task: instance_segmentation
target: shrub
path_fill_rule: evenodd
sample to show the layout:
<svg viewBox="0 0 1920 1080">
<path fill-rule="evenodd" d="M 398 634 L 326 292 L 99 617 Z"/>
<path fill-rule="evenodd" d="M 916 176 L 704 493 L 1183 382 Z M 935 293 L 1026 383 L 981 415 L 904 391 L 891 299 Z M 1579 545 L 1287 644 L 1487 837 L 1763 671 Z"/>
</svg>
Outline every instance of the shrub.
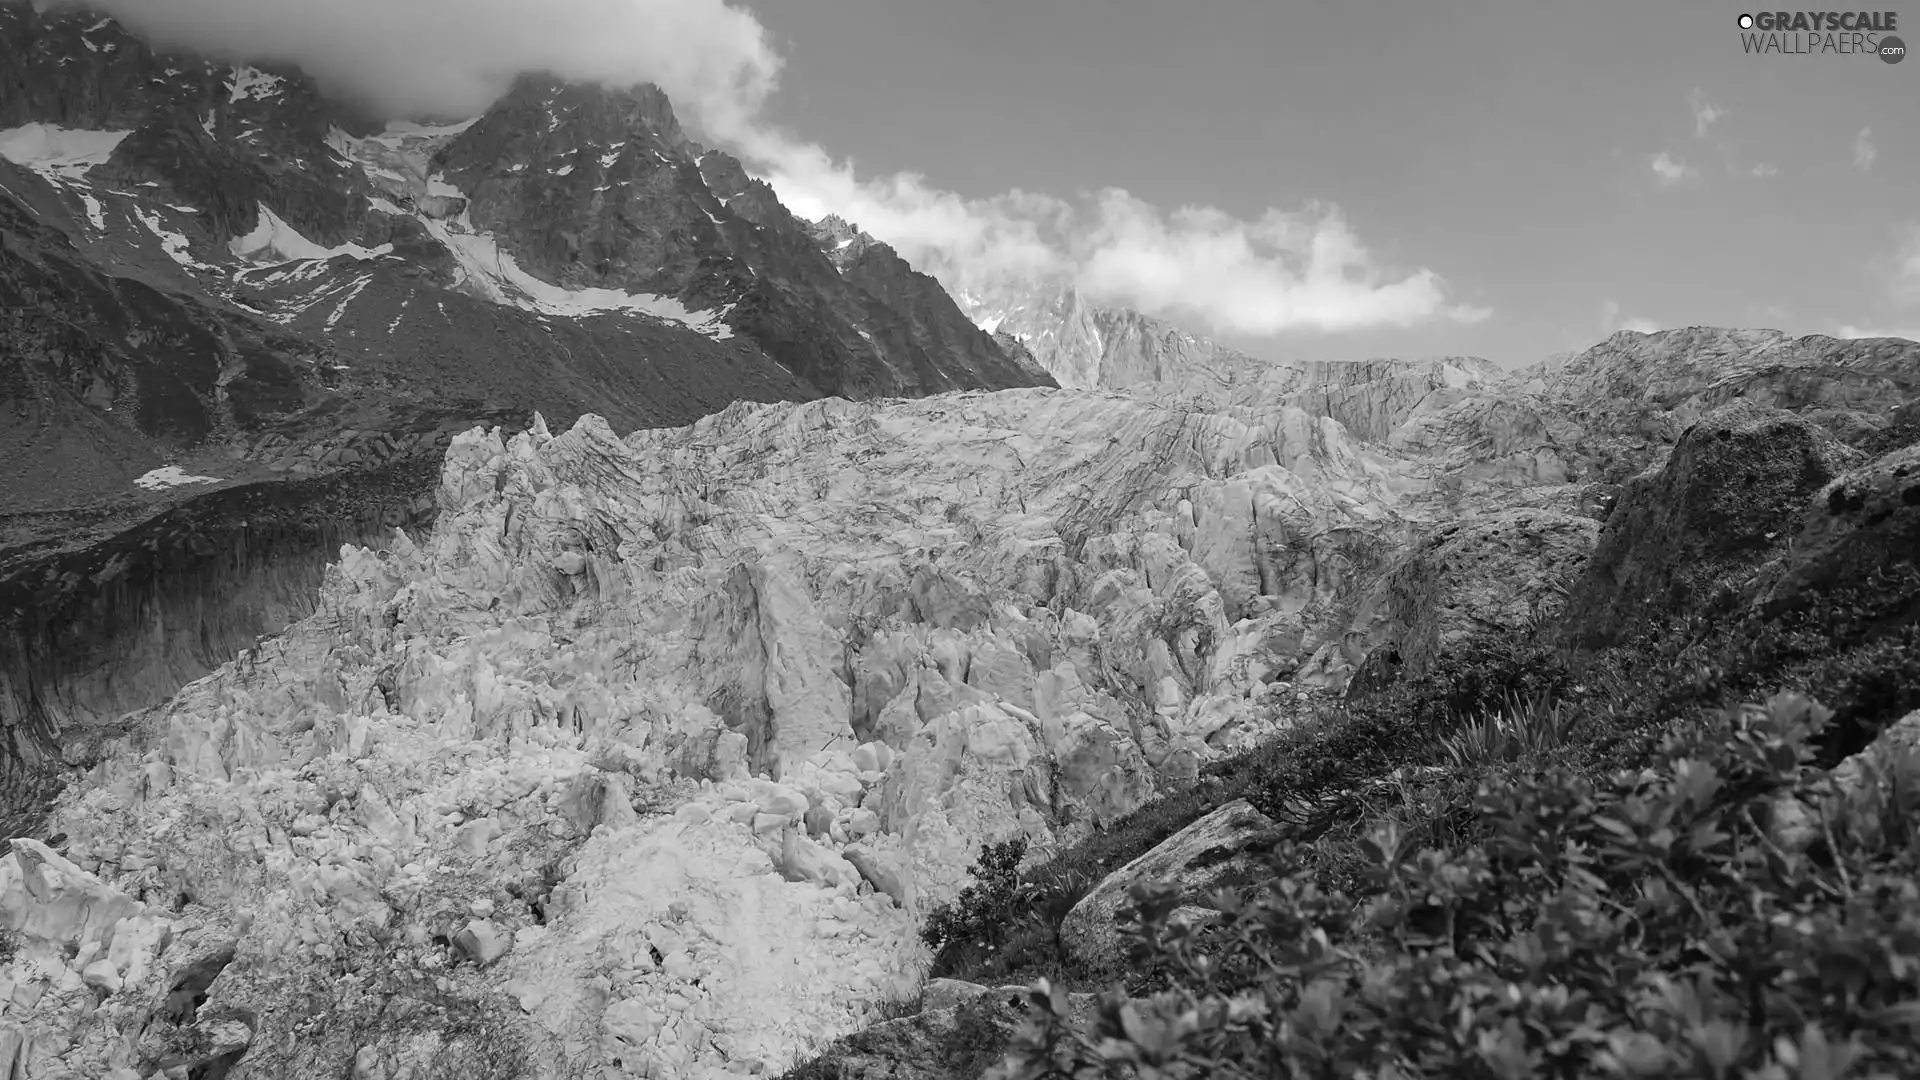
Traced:
<svg viewBox="0 0 1920 1080">
<path fill-rule="evenodd" d="M 1064 992 L 1041 981 L 1029 993 L 1036 1017 L 1017 1037 L 1007 1065 L 1014 1080 L 1096 1077 L 1528 1077 L 1660 1077 L 1771 1080 L 1920 1076 L 1920 754 L 1869 770 L 1869 783 L 1844 793 L 1809 768 L 1830 712 L 1808 698 L 1782 693 L 1766 703 L 1720 711 L 1665 738 L 1655 768 L 1629 770 L 1597 783 L 1562 765 L 1525 764 L 1488 776 L 1472 799 L 1486 836 L 1474 845 L 1417 848 L 1396 828 L 1381 828 L 1364 844 L 1370 866 L 1351 891 L 1330 888 L 1302 868 L 1298 849 L 1283 848 L 1265 889 L 1215 897 L 1226 918 L 1198 930 L 1167 918 L 1179 899 L 1168 887 L 1136 887 L 1126 929 L 1139 956 L 1169 965 L 1175 985 L 1143 1001 L 1105 994 L 1091 1031 L 1069 1028 Z M 1821 835 L 1807 851 L 1784 850 L 1769 833 L 1770 807 L 1786 791 L 1817 807 Z"/>
<path fill-rule="evenodd" d="M 953 901 L 938 906 L 929 913 L 921 929 L 921 940 L 939 956 L 942 952 L 976 943 L 995 941 L 1016 901 L 1020 885 L 1018 869 L 1027 847 L 1026 837 L 1016 837 L 998 844 L 983 845 L 978 862 L 967 871 L 976 881 L 965 887 Z"/>
</svg>

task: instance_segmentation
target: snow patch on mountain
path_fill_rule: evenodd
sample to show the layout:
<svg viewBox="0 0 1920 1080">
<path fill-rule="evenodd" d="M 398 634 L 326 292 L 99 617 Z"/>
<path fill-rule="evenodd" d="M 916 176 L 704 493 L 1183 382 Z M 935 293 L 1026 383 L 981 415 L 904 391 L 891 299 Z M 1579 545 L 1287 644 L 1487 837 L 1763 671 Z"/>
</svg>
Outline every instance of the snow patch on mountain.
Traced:
<svg viewBox="0 0 1920 1080">
<path fill-rule="evenodd" d="M 475 229 L 465 209 L 456 217 L 444 220 L 418 215 L 427 230 L 457 257 L 464 285 L 491 302 L 552 315 L 581 316 L 614 311 L 632 311 L 679 323 L 716 340 L 727 340 L 734 335 L 722 320 L 732 309 L 732 304 L 715 311 L 691 311 L 673 297 L 603 288 L 568 288 L 541 280 L 522 268 L 488 231 Z M 428 179 L 430 191 L 465 200 L 464 192 L 436 176 Z"/>
<path fill-rule="evenodd" d="M 136 205 L 133 211 L 145 227 L 159 239 L 167 255 L 178 264 L 189 270 L 218 272 L 218 268 L 201 261 L 192 254 L 190 242 L 184 235 L 167 228 L 157 212 L 151 212 Z"/>
<path fill-rule="evenodd" d="M 104 209 L 101 203 L 88 191 L 75 187 L 73 191 L 80 199 L 86 207 L 88 219 L 96 230 L 104 231 L 106 227 Z"/>
<path fill-rule="evenodd" d="M 262 100 L 278 95 L 282 91 L 285 81 L 279 76 L 264 72 L 251 66 L 235 67 L 234 75 L 230 83 L 231 90 L 230 103 L 236 103 L 246 100 Z"/>
<path fill-rule="evenodd" d="M 345 296 L 334 309 L 327 319 L 325 324 L 329 333 L 334 331 L 338 322 L 348 307 L 372 279 L 371 275 L 362 276 L 347 292 Z"/>
<path fill-rule="evenodd" d="M 134 483 L 138 486 L 151 491 L 158 491 L 173 487 L 202 483 L 219 483 L 221 478 L 186 474 L 179 466 L 170 465 L 152 470 L 135 479 Z"/>
<path fill-rule="evenodd" d="M 385 244 L 371 249 L 351 243 L 329 248 L 309 240 L 262 204 L 259 208 L 258 224 L 250 233 L 231 242 L 230 249 L 236 256 L 259 263 L 281 263 L 304 260 L 327 260 L 346 254 L 363 261 L 383 256 L 392 252 L 392 244 Z"/>
<path fill-rule="evenodd" d="M 0 131 L 0 156 L 54 179 L 63 180 L 79 180 L 91 167 L 106 162 L 117 147 L 131 132 L 123 130 L 72 129 L 37 122 Z"/>
</svg>

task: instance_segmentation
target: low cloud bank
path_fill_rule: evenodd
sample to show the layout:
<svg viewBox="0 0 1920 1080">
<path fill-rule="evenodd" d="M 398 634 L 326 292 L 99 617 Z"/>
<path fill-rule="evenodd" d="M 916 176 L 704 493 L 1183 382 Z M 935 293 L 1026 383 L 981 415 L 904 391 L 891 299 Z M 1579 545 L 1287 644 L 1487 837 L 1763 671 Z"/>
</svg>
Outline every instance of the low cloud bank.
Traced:
<svg viewBox="0 0 1920 1080">
<path fill-rule="evenodd" d="M 720 0 L 289 0 L 96 0 L 129 27 L 166 44 L 299 64 L 326 90 L 389 116 L 460 118 L 481 112 L 521 70 L 549 70 L 573 80 L 625 84 L 650 80 L 666 90 L 687 126 L 738 155 L 804 217 L 837 213 L 888 243 L 955 291 L 988 292 L 1019 280 L 1074 284 L 1093 297 L 1224 332 L 1255 335 L 1410 325 L 1430 320 L 1481 322 L 1491 311 L 1453 301 L 1445 281 L 1431 269 L 1385 267 L 1332 204 L 1268 211 L 1249 221 L 1210 207 L 1159 208 L 1116 188 L 1074 200 L 1015 190 L 988 199 L 965 199 L 914 173 L 863 177 L 823 148 L 766 122 L 764 106 L 777 87 L 782 61 L 753 13 Z"/>
</svg>

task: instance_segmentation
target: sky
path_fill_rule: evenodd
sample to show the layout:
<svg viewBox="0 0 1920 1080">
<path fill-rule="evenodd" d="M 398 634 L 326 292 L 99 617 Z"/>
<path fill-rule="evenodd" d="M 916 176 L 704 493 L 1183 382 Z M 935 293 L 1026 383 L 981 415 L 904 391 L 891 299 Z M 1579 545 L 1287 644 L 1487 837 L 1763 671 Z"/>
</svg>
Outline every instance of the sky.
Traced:
<svg viewBox="0 0 1920 1080">
<path fill-rule="evenodd" d="M 1796 333 L 1920 334 L 1920 60 L 1887 65 L 1871 54 L 1747 55 L 1736 2 L 1472 0 L 1444 5 L 1406 0 L 963 0 L 110 0 L 103 2 L 133 27 L 200 48 L 227 47 L 291 61 L 393 113 L 474 114 L 520 69 L 549 68 L 577 78 L 660 83 L 691 130 L 739 156 L 799 214 L 841 213 L 959 291 L 1029 280 L 1071 282 L 1096 299 L 1138 308 L 1262 356 L 1312 359 L 1478 354 L 1510 367 L 1592 344 L 1614 331 L 1703 324 L 1770 327 Z M 1896 28 L 1920 42 L 1920 7 Z"/>
<path fill-rule="evenodd" d="M 1738 3 L 1540 0 L 1456 3 L 1091 0 L 762 0 L 753 7 L 785 61 L 770 116 L 876 176 L 909 169 L 969 199 L 1017 188 L 1062 196 L 1114 187 L 1167 212 L 1188 205 L 1216 208 L 1239 222 L 1331 203 L 1389 283 L 1429 269 L 1446 288 L 1427 316 L 1404 322 L 1392 303 L 1355 301 L 1380 317 L 1326 331 L 1306 324 L 1272 332 L 1238 311 L 1213 311 L 1215 336 L 1257 354 L 1330 359 L 1470 353 L 1514 365 L 1590 344 L 1614 330 L 1695 325 L 1763 326 L 1798 333 L 1920 332 L 1920 61 L 1888 65 L 1869 55 L 1748 55 L 1741 50 Z M 1485 310 L 1483 319 L 1447 317 L 1447 305 Z M 1920 43 L 1920 7 L 1899 28 Z M 1171 310 L 1176 322 L 1202 324 L 1202 312 Z"/>
</svg>

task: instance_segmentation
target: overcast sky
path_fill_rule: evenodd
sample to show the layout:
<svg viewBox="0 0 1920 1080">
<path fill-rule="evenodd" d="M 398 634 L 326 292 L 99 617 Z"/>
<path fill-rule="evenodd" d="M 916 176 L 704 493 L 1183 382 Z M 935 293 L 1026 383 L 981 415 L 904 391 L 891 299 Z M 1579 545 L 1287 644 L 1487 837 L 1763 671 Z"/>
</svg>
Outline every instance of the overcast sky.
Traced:
<svg viewBox="0 0 1920 1080">
<path fill-rule="evenodd" d="M 1615 327 L 1725 324 L 1813 332 L 1920 329 L 1920 60 L 1890 66 L 1868 56 L 1742 54 L 1735 4 L 1650 0 L 1427 3 L 1242 0 L 752 0 L 784 64 L 770 116 L 873 176 L 916 169 L 932 184 L 978 199 L 1014 188 L 1060 196 L 1115 187 L 1165 212 L 1187 204 L 1215 208 L 1241 221 L 1332 203 L 1390 283 L 1425 268 L 1445 282 L 1432 305 L 1489 309 L 1477 323 L 1437 313 L 1414 322 L 1268 334 L 1242 311 L 1215 311 L 1226 339 L 1263 354 L 1331 357 L 1471 352 L 1511 364 L 1590 343 Z M 1406 305 L 1381 298 L 1380 320 L 1402 317 Z M 1920 43 L 1920 7 L 1899 30 Z"/>
<path fill-rule="evenodd" d="M 1053 277 L 1276 359 L 1477 354 L 1511 366 L 1591 344 L 1616 329 L 1702 324 L 1773 327 L 1799 333 L 1920 332 L 1920 59 L 1889 66 L 1872 55 L 1745 55 L 1735 3 L 1665 0 L 1313 0 L 146 0 L 97 0 L 137 28 L 188 44 L 301 62 L 327 85 L 403 113 L 474 114 L 520 69 L 549 68 L 577 78 L 660 82 L 691 129 L 742 156 L 800 214 L 842 213 L 956 288 L 988 286 L 1011 275 Z M 1920 43 L 1920 8 L 1898 30 Z"/>
</svg>

